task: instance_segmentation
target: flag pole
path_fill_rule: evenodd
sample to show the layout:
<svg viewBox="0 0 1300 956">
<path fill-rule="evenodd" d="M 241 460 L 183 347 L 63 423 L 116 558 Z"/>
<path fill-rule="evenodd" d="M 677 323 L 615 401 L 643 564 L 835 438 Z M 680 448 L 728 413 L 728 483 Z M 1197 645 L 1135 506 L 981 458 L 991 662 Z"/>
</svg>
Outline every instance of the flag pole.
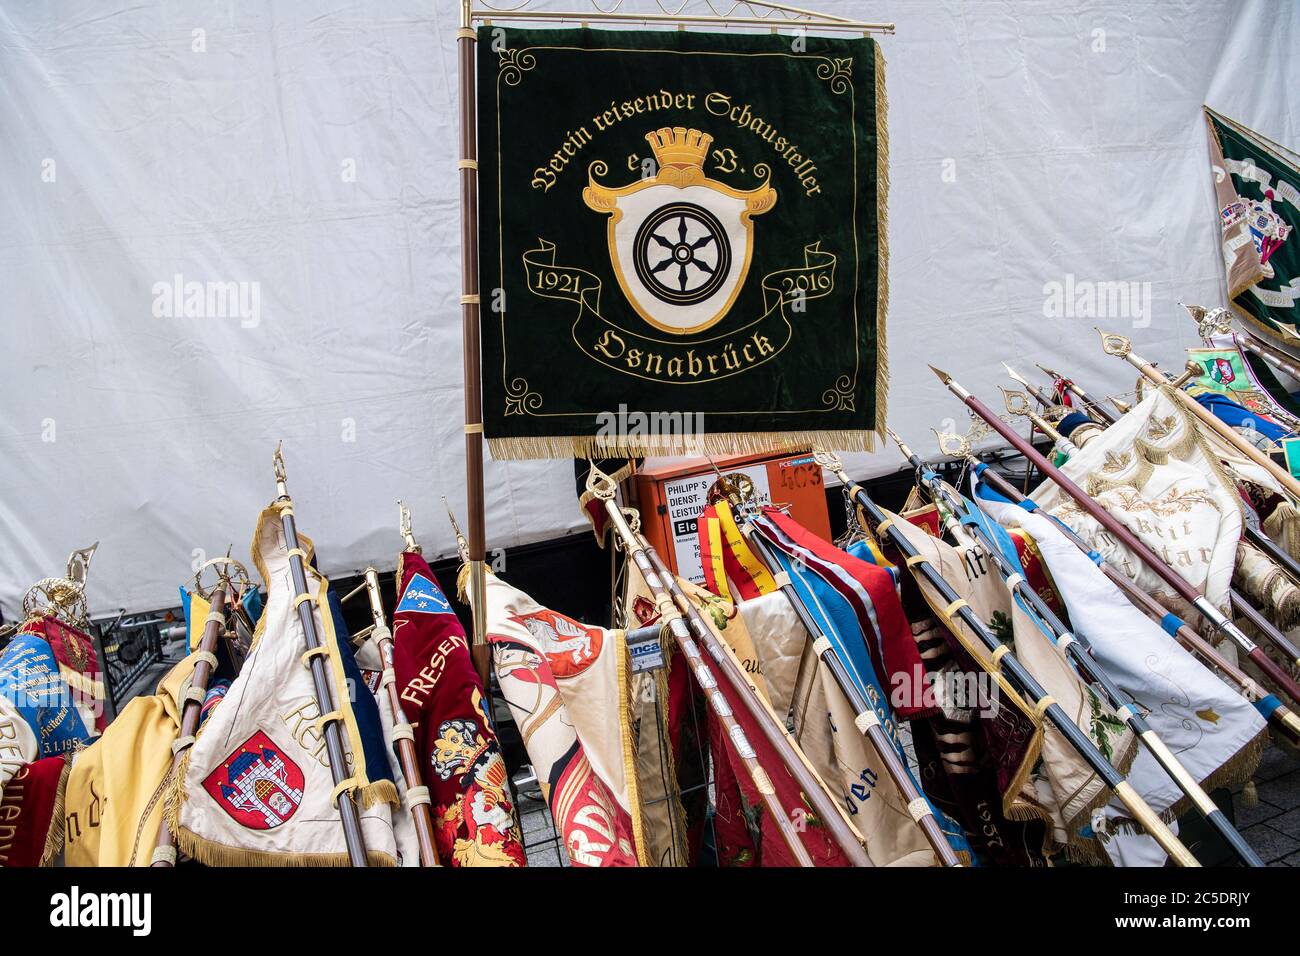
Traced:
<svg viewBox="0 0 1300 956">
<path fill-rule="evenodd" d="M 1246 619 L 1279 651 L 1287 656 L 1291 662 L 1300 667 L 1300 651 L 1290 639 L 1247 600 L 1238 589 L 1230 586 L 1229 595 L 1233 611 Z M 1259 529 L 1243 521 L 1243 534 L 1248 541 L 1281 567 L 1296 583 L 1300 585 L 1300 565 Z M 1054 437 L 1067 456 L 1072 456 L 1080 449 L 1054 429 L 1050 429 L 1050 435 Z M 1018 393 L 1008 393 L 1004 390 L 1007 400 L 1007 410 L 1014 415 L 1025 414 L 1035 421 L 1039 420 L 1017 403 L 1015 408 L 1010 396 Z M 1105 427 L 1098 422 L 1093 425 L 1099 431 Z M 1081 434 L 1083 426 L 1073 434 Z"/>
<path fill-rule="evenodd" d="M 779 589 L 786 597 L 809 636 L 820 661 L 825 664 L 855 712 L 855 725 L 866 737 L 881 760 L 887 773 L 907 803 L 908 810 L 926 838 L 941 866 L 958 867 L 962 865 L 939 825 L 931 807 L 913 780 L 882 727 L 875 710 L 851 678 L 845 665 L 782 570 L 769 544 L 758 530 L 738 490 L 714 465 L 719 481 L 719 486 L 742 519 L 741 533 L 753 548 L 760 561 L 779 583 Z"/>
<path fill-rule="evenodd" d="M 1201 815 L 1224 840 L 1243 863 L 1251 867 L 1264 867 L 1264 863 L 1140 712 L 1133 698 L 1116 684 L 1094 658 L 1090 641 L 1082 634 L 1072 632 L 1051 609 L 1033 587 L 1016 571 L 983 525 L 976 521 L 965 525 L 959 519 L 970 514 L 968 507 L 891 429 L 887 429 L 889 435 L 921 479 L 934 503 L 942 506 L 944 523 L 954 535 L 967 527 L 992 561 L 1013 598 L 1018 597 L 1052 635 L 1052 641 L 1072 663 L 1082 677 L 1099 688 L 1111 706 Z"/>
<path fill-rule="evenodd" d="M 789 734 L 755 690 L 738 663 L 705 622 L 651 546 L 630 524 L 615 500 L 616 486 L 612 479 L 593 465 L 587 480 L 587 491 L 602 502 L 620 544 L 643 576 L 659 608 L 663 624 L 688 660 L 700 686 L 705 690 L 708 704 L 735 746 L 763 804 L 789 850 L 802 867 L 814 865 L 792 822 L 778 800 L 771 779 L 757 760 L 745 734 L 701 659 L 701 643 L 715 663 L 805 796 L 816 816 L 828 829 L 834 841 L 855 866 L 872 866 L 866 851 L 796 747 Z"/>
<path fill-rule="evenodd" d="M 1127 780 L 1106 758 L 1094 743 L 1050 696 L 1010 649 L 992 633 L 946 580 L 879 508 L 864 489 L 849 477 L 837 456 L 819 449 L 813 454 L 818 463 L 836 474 L 851 497 L 876 524 L 878 534 L 886 534 L 907 560 L 908 565 L 934 588 L 949 609 L 945 623 L 954 628 L 959 619 L 995 658 L 997 669 L 1012 682 L 1057 730 L 1126 808 L 1129 813 L 1179 866 L 1198 867 L 1199 862 Z"/>
<path fill-rule="evenodd" d="M 1268 721 L 1294 745 L 1300 746 L 1300 715 L 1295 714 L 1255 680 L 1225 658 L 1192 628 L 1141 589 L 1109 563 L 1102 561 L 1099 566 L 1108 579 L 1125 594 L 1132 604 L 1158 623 L 1186 649 L 1198 657 L 1207 666 L 1217 671 L 1252 703 L 1266 703 Z M 968 438 L 949 433 L 937 433 L 940 449 L 945 454 L 967 462 L 983 482 L 1016 505 L 1028 502 L 1028 510 L 1035 510 L 1038 506 L 973 453 Z M 1070 526 L 1058 521 L 1057 525 L 1071 542 L 1085 554 L 1093 555 L 1093 550 Z"/>
<path fill-rule="evenodd" d="M 1300 701 L 1300 686 L 1230 619 L 1225 615 L 1188 582 L 1170 568 L 1142 541 L 1063 473 L 1049 462 L 979 399 L 974 396 L 947 373 L 930 366 L 949 390 L 985 421 L 1069 497 L 1073 499 L 1091 516 L 1201 614 L 1213 628 L 1231 638 L 1279 688 L 1295 701 Z"/>
<path fill-rule="evenodd" d="M 1184 392 L 1176 388 L 1172 392 L 1185 409 L 1191 413 L 1207 428 L 1213 431 L 1222 440 L 1271 474 L 1287 492 L 1295 498 L 1300 499 L 1300 483 L 1290 473 L 1279 466 L 1267 455 L 1245 439 Z M 1131 339 L 1115 333 L 1098 332 L 1101 336 L 1103 349 L 1106 354 L 1122 358 L 1139 370 L 1149 381 L 1161 386 L 1169 384 L 1163 375 L 1152 365 L 1132 350 Z"/>
<path fill-rule="evenodd" d="M 1081 400 L 1084 404 L 1084 410 L 1101 424 L 1109 425 L 1117 423 L 1118 418 L 1100 403 L 1096 401 L 1073 380 L 1068 378 L 1061 374 L 1040 364 L 1035 363 L 1039 369 L 1059 383 L 1066 390 Z"/>
<path fill-rule="evenodd" d="M 184 698 L 178 737 L 173 746 L 172 776 L 178 775 L 186 749 L 193 745 L 199 722 L 203 703 L 216 662 L 215 651 L 224 628 L 226 595 L 226 580 L 220 580 L 210 596 L 209 609 L 197 652 L 193 655 L 196 659 L 190 683 L 191 688 L 197 690 Z M 177 857 L 175 838 L 171 832 L 165 812 L 149 866 L 170 868 L 175 866 Z"/>
<path fill-rule="evenodd" d="M 480 301 L 479 276 L 475 60 L 476 41 L 471 0 L 461 0 L 460 24 L 457 34 L 460 111 L 460 156 L 458 163 L 460 186 L 462 289 L 461 295 L 464 390 L 464 424 L 466 467 L 466 495 L 469 555 L 469 587 L 473 607 L 471 653 L 475 668 L 483 685 L 488 686 L 489 655 L 483 618 L 486 550 L 483 456 L 483 415 L 480 362 L 481 352 L 479 316 Z"/>
<path fill-rule="evenodd" d="M 386 622 L 377 570 L 372 566 L 366 568 L 364 575 L 373 623 L 372 632 L 382 663 L 381 683 L 386 689 L 393 717 L 392 740 L 406 784 L 406 798 L 414 823 L 421 866 L 439 867 L 434 835 L 429 788 L 424 785 L 414 741 L 412 726 L 406 718 L 397 685 L 393 661 L 393 636 Z"/>
<path fill-rule="evenodd" d="M 324 646 L 316 625 L 317 600 L 308 590 L 305 566 L 305 552 L 301 547 L 295 525 L 293 503 L 287 489 L 287 480 L 282 450 L 279 444 L 273 458 L 277 488 L 277 506 L 288 556 L 298 618 L 308 651 Z M 325 663 L 320 653 L 310 656 L 310 667 L 318 710 L 325 717 L 324 734 L 332 780 L 336 786 L 347 778 L 347 755 L 339 725 L 338 711 Z M 365 867 L 369 865 L 358 809 L 351 793 L 343 792 L 338 795 L 337 803 L 350 862 L 353 867 Z"/>
<path fill-rule="evenodd" d="M 1197 326 L 1198 334 L 1206 345 L 1211 346 L 1214 335 L 1228 335 L 1238 349 L 1245 349 L 1280 371 L 1294 378 L 1300 379 L 1300 369 L 1294 357 L 1266 342 L 1247 329 L 1240 333 L 1234 329 L 1230 311 L 1222 308 L 1208 309 L 1203 307 L 1181 303 Z"/>
<path fill-rule="evenodd" d="M 1109 563 L 1103 561 L 1100 566 L 1107 578 L 1121 590 L 1133 604 L 1166 629 L 1185 648 L 1238 687 L 1245 697 L 1253 703 L 1266 702 L 1272 695 L 1253 678 L 1227 660 L 1191 627 L 1178 618 Z M 968 442 L 958 436 L 941 435 L 941 451 L 952 453 L 946 444 L 951 438 L 963 444 L 957 455 L 971 464 L 982 481 L 1015 504 L 1030 501 L 1010 483 L 971 453 Z M 1295 746 L 1300 746 L 1300 717 L 1274 697 L 1266 719 Z M 1057 522 L 1066 537 L 1084 553 L 1091 555 L 1093 550 L 1066 524 Z"/>
</svg>

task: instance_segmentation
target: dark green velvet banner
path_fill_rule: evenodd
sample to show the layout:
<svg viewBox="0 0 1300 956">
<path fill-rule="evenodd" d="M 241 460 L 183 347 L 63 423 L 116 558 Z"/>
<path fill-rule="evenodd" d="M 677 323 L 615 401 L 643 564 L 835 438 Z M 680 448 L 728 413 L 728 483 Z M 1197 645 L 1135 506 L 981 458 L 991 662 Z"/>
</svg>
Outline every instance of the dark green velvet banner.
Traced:
<svg viewBox="0 0 1300 956">
<path fill-rule="evenodd" d="M 478 143 L 482 373 L 485 430 L 494 456 L 510 458 L 686 451 L 735 452 L 818 443 L 834 448 L 864 449 L 884 423 L 886 391 L 885 333 L 887 144 L 883 63 L 873 40 L 803 36 L 576 30 L 517 30 L 485 25 L 478 34 Z"/>
<path fill-rule="evenodd" d="M 1222 216 L 1244 217 L 1261 260 L 1262 277 L 1235 297 L 1233 303 L 1239 313 L 1294 344 L 1300 336 L 1300 240 L 1294 233 L 1300 224 L 1300 173 L 1293 153 L 1225 117 L 1207 110 L 1207 121 L 1220 146 L 1240 202 Z"/>
</svg>

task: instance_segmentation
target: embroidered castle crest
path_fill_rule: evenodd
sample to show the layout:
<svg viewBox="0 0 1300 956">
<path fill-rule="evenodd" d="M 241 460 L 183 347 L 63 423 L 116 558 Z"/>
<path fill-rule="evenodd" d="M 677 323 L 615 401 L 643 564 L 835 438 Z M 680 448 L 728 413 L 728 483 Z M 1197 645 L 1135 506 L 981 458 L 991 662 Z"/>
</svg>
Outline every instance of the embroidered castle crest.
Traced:
<svg viewBox="0 0 1300 956">
<path fill-rule="evenodd" d="M 288 821 L 298 809 L 303 797 L 304 778 L 301 770 L 293 761 L 288 759 L 266 734 L 259 730 L 204 780 L 203 787 L 231 817 L 246 828 L 263 830 L 272 829 Z"/>
</svg>

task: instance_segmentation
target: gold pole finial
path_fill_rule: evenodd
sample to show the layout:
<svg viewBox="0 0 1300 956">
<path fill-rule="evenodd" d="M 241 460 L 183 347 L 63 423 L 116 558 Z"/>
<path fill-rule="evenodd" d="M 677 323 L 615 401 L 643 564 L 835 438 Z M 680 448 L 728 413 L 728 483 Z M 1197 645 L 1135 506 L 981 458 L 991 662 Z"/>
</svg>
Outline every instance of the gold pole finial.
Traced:
<svg viewBox="0 0 1300 956">
<path fill-rule="evenodd" d="M 845 474 L 842 462 L 834 452 L 817 447 L 813 451 L 814 461 L 823 468 L 830 471 L 838 476 L 842 476 Z"/>
<path fill-rule="evenodd" d="M 1098 328 L 1094 328 L 1101 338 L 1103 351 L 1109 355 L 1126 358 L 1132 350 L 1132 344 L 1129 338 L 1114 332 L 1104 332 Z"/>
<path fill-rule="evenodd" d="M 610 476 L 599 469 L 593 462 L 590 467 L 586 482 L 586 490 L 596 498 L 603 501 L 613 500 L 617 491 L 617 485 Z"/>
<path fill-rule="evenodd" d="M 413 537 L 410 511 L 400 498 L 397 502 L 399 509 L 399 531 L 403 538 L 405 549 L 410 552 L 417 553 L 422 553 L 421 547 Z M 444 496 L 444 503 L 447 501 Z"/>
<path fill-rule="evenodd" d="M 273 457 L 273 466 L 277 487 L 278 496 L 282 498 L 288 498 L 286 469 L 282 450 L 283 442 L 281 439 L 277 444 Z"/>
<path fill-rule="evenodd" d="M 951 375 L 948 373 L 932 365 L 928 366 L 935 375 L 946 385 L 951 381 Z"/>
<path fill-rule="evenodd" d="M 466 562 L 470 560 L 468 543 L 460 528 L 453 510 L 444 495 L 442 499 L 447 510 L 449 520 L 452 526 L 457 545 L 458 554 L 462 562 Z"/>
<path fill-rule="evenodd" d="M 66 567 L 66 578 L 84 587 L 92 559 L 99 545 L 98 540 L 91 545 L 75 550 L 69 556 Z"/>
<path fill-rule="evenodd" d="M 957 458 L 968 459 L 972 456 L 971 444 L 968 437 L 948 432 L 941 432 L 933 430 L 941 453 Z"/>
<path fill-rule="evenodd" d="M 1014 416 L 1030 416 L 1032 412 L 1029 396 L 1025 392 L 1018 390 L 1011 390 L 998 386 L 1004 397 L 1004 404 L 1008 413 Z"/>
</svg>

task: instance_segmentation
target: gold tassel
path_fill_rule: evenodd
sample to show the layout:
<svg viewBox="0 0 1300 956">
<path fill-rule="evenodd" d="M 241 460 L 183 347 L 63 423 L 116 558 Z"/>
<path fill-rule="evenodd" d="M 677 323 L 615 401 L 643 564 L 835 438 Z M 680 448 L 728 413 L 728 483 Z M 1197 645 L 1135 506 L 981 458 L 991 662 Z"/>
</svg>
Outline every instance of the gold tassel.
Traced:
<svg viewBox="0 0 1300 956">
<path fill-rule="evenodd" d="M 1242 802 L 1245 807 L 1254 807 L 1258 805 L 1259 801 L 1258 791 L 1253 777 L 1245 783 L 1242 792 Z"/>
<path fill-rule="evenodd" d="M 470 562 L 466 561 L 461 564 L 457 572 L 456 585 L 457 594 L 460 601 L 467 604 L 469 603 L 468 589 L 470 572 L 471 567 Z M 475 613 L 481 613 L 480 609 L 475 609 Z"/>
</svg>

